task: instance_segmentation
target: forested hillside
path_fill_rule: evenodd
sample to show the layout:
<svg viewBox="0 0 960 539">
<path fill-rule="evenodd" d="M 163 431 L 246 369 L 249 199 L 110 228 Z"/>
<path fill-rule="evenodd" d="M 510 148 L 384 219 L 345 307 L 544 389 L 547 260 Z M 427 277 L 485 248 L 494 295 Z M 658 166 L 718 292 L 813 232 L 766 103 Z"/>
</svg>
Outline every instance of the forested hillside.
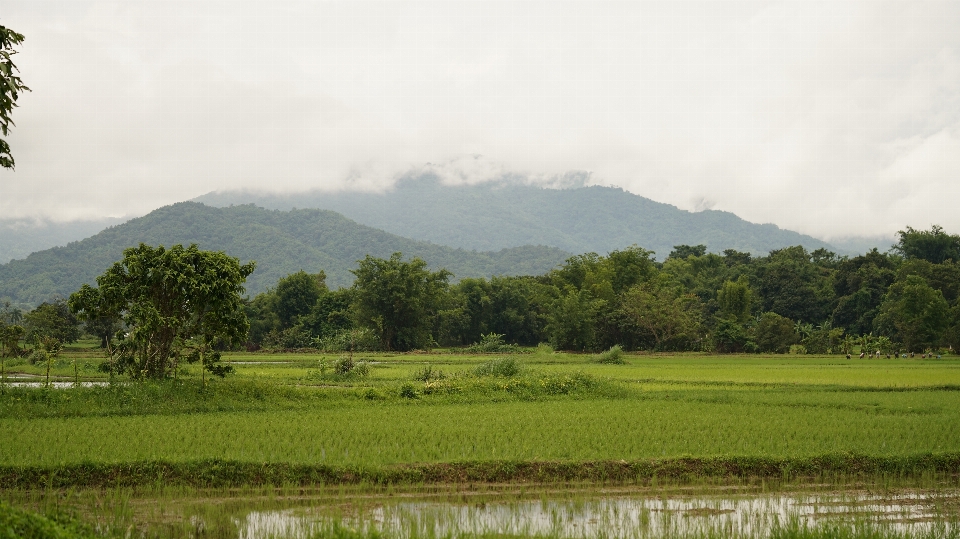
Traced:
<svg viewBox="0 0 960 539">
<path fill-rule="evenodd" d="M 595 186 L 570 189 L 547 189 L 511 181 L 455 186 L 441 184 L 437 178 L 428 175 L 404 179 L 386 193 L 342 192 L 311 192 L 288 195 L 276 195 L 241 192 L 210 193 L 194 200 L 217 206 L 251 203 L 271 209 L 318 208 L 336 211 L 358 222 L 402 236 L 467 249 L 494 250 L 522 245 L 547 245 L 575 253 L 596 252 L 602 254 L 636 244 L 655 252 L 657 259 L 663 260 L 675 244 L 706 245 L 709 252 L 718 253 L 728 248 L 761 256 L 783 247 L 800 245 L 811 251 L 820 248 L 838 251 L 823 241 L 769 224 L 750 223 L 729 212 L 717 211 L 689 212 L 630 193 L 618 188 Z"/>
<path fill-rule="evenodd" d="M 299 271 L 326 271 L 328 285 L 335 287 L 350 284 L 357 261 L 368 255 L 386 257 L 397 251 L 428 260 L 433 268 L 446 268 L 458 278 L 498 275 L 539 274 L 548 271 L 571 255 L 556 248 L 527 246 L 493 252 L 477 252 L 452 248 L 404 238 L 359 224 L 331 211 L 316 210 L 274 211 L 248 205 L 225 208 L 216 208 L 192 202 L 184 202 L 161 208 L 147 215 L 107 229 L 89 238 L 60 247 L 34 253 L 24 259 L 0 265 L 0 298 L 17 304 L 34 305 L 58 295 L 66 297 L 85 283 L 93 284 L 94 279 L 121 257 L 124 249 L 143 242 L 151 245 L 196 244 L 207 250 L 222 250 L 244 262 L 255 259 L 258 268 L 247 280 L 247 291 L 253 296 L 286 275 Z"/>
</svg>

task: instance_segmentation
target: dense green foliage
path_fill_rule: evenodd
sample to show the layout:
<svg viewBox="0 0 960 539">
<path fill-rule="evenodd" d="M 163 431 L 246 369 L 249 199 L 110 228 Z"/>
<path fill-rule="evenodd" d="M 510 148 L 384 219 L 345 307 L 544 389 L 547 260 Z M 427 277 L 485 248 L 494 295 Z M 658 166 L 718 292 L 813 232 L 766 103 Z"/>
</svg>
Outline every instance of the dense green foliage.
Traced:
<svg viewBox="0 0 960 539">
<path fill-rule="evenodd" d="M 141 244 L 124 251 L 124 257 L 97 279 L 98 289 L 85 285 L 70 297 L 70 308 L 82 318 L 95 321 L 106 319 L 122 320 L 128 331 L 117 335 L 120 343 L 110 349 L 112 370 L 128 373 L 135 378 L 147 377 L 161 379 L 175 372 L 181 360 L 199 360 L 205 368 L 218 374 L 223 374 L 211 359 L 217 357 L 212 351 L 213 344 L 236 346 L 246 341 L 248 325 L 241 300 L 245 278 L 254 271 L 255 263 L 241 265 L 239 261 L 221 252 L 203 251 L 192 245 L 186 249 L 180 244 L 167 249 L 162 246 L 155 248 Z M 191 355 L 181 358 L 186 349 L 191 349 Z"/>
<path fill-rule="evenodd" d="M 919 257 L 873 251 L 850 259 L 822 249 L 810 252 L 799 246 L 772 251 L 764 258 L 729 249 L 721 255 L 707 252 L 700 246 L 677 245 L 663 263 L 655 261 L 653 253 L 636 245 L 601 256 L 593 252 L 572 257 L 545 274 L 524 276 L 467 277 L 451 284 L 455 274 L 447 269 L 431 270 L 420 256 L 405 261 L 399 252 L 383 259 L 369 254 L 355 261 L 354 286 L 330 289 L 326 267 L 314 266 L 280 277 L 274 286 L 248 300 L 243 307 L 251 328 L 243 339 L 250 350 L 318 348 L 331 351 L 398 350 L 478 346 L 485 336 L 496 334 L 505 346 L 550 344 L 554 349 L 595 352 L 619 345 L 623 350 L 806 353 L 850 354 L 855 347 L 864 354 L 944 354 L 960 345 L 960 264 L 949 258 L 937 263 Z M 22 316 L 17 308 L 6 303 L 3 349 L 9 353 L 35 342 L 39 334 L 64 343 L 75 339 L 79 331 L 74 320 L 53 317 L 62 301 L 46 303 Z M 116 315 L 91 309 L 83 329 L 107 346 L 118 328 Z M 935 226 L 930 232 L 904 231 L 895 252 L 919 254 L 930 237 L 956 240 Z M 15 329 L 14 315 L 25 330 Z M 263 212 L 249 206 L 240 211 Z"/>
<path fill-rule="evenodd" d="M 450 273 L 445 270 L 430 273 L 423 260 L 416 258 L 408 262 L 403 262 L 401 253 L 396 253 L 386 260 L 368 256 L 358 263 L 358 268 L 352 272 L 357 276 L 353 286 L 355 308 L 358 323 L 374 330 L 379 337 L 383 350 L 407 350 L 432 347 L 434 343 L 432 336 L 432 324 L 443 302 Z"/>
<path fill-rule="evenodd" d="M 10 29 L 0 25 L 0 132 L 4 137 L 8 136 L 10 127 L 14 125 L 10 115 L 17 104 L 20 95 L 24 92 L 30 90 L 22 81 L 19 75 L 19 71 L 12 58 L 17 52 L 14 48 L 23 42 L 24 36 Z M 4 139 L 0 139 L 0 167 L 14 169 L 15 163 L 9 145 Z"/>
<path fill-rule="evenodd" d="M 45 337 L 51 338 L 62 343 L 73 343 L 80 337 L 80 331 L 77 319 L 70 310 L 67 302 L 61 299 L 50 302 L 45 302 L 23 316 L 23 323 L 26 330 L 25 339 L 31 343 Z"/>
<path fill-rule="evenodd" d="M 252 203 L 269 209 L 318 208 L 336 211 L 358 222 L 402 236 L 467 249 L 494 250 L 532 244 L 546 245 L 574 253 L 606 253 L 636 243 L 656 252 L 662 260 L 676 245 L 707 246 L 712 253 L 732 249 L 758 255 L 791 245 L 801 245 L 810 250 L 832 247 L 822 241 L 768 224 L 749 223 L 731 213 L 711 210 L 693 213 L 612 187 L 593 186 L 562 189 L 544 189 L 512 178 L 474 185 L 445 185 L 436 177 L 429 174 L 417 177 L 405 177 L 386 193 L 344 192 L 320 192 L 279 195 L 243 192 L 210 193 L 195 200 L 217 206 Z M 418 252 L 426 260 L 433 262 L 432 258 Z M 399 245 L 395 250 L 410 251 Z"/>
<path fill-rule="evenodd" d="M 399 253 L 389 260 L 369 256 L 359 262 L 358 279 L 353 288 L 331 291 L 322 286 L 309 294 L 315 305 L 302 304 L 295 320 L 276 311 L 280 287 L 254 298 L 247 312 L 252 318 L 251 346 L 273 348 L 329 347 L 329 343 L 342 342 L 349 331 L 367 331 L 380 340 L 380 349 L 408 349 L 441 346 L 477 348 L 486 335 L 495 335 L 506 344 L 533 346 L 544 342 L 559 350 L 597 351 L 620 345 L 625 350 L 850 354 L 855 346 L 864 354 L 942 354 L 955 348 L 960 338 L 960 266 L 950 258 L 938 263 L 874 251 L 850 259 L 822 249 L 811 253 L 799 246 L 774 251 L 762 258 L 729 249 L 721 255 L 681 244 L 664 263 L 655 262 L 652 252 L 636 246 L 602 255 L 591 253 L 575 256 L 541 276 L 469 278 L 447 286 L 446 278 L 436 280 L 428 294 L 404 282 L 403 273 L 417 266 L 421 276 L 427 275 L 424 262 L 401 262 Z M 417 336 L 401 344 L 392 333 L 397 319 L 416 320 Z M 936 227 L 931 233 L 904 234 L 897 251 L 908 252 L 914 237 L 941 233 Z M 376 274 L 397 276 L 395 282 L 370 280 Z M 307 284 L 309 276 L 304 273 L 296 277 Z"/>
<path fill-rule="evenodd" d="M 32 307 L 56 297 L 67 297 L 85 284 L 94 284 L 94 279 L 122 257 L 123 250 L 141 243 L 151 245 L 198 244 L 203 250 L 222 251 L 241 260 L 257 260 L 257 269 L 247 280 L 247 291 L 253 295 L 275 285 L 279 279 L 300 270 L 325 271 L 327 285 L 333 288 L 351 285 L 356 262 L 368 255 L 385 258 L 398 251 L 427 260 L 432 269 L 446 268 L 458 278 L 537 274 L 548 271 L 570 255 L 558 249 L 539 246 L 518 247 L 494 252 L 474 252 L 406 239 L 359 224 L 333 212 L 317 210 L 271 211 L 249 206 L 214 208 L 195 203 L 180 203 L 159 209 L 147 215 L 107 229 L 92 237 L 64 246 L 34 253 L 24 259 L 0 265 L 0 300 L 7 299 L 23 307 Z"/>
<path fill-rule="evenodd" d="M 0 500 L 0 538 L 5 539 L 91 539 L 98 536 L 94 531 L 84 524 L 62 515 L 55 515 L 51 517 L 14 507 Z"/>
</svg>

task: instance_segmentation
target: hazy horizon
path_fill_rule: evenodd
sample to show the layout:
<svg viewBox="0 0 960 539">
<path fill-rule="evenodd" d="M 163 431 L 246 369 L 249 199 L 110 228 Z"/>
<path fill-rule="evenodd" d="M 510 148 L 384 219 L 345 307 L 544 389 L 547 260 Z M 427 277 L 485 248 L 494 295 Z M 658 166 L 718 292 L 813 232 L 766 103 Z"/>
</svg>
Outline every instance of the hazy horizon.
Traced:
<svg viewBox="0 0 960 539">
<path fill-rule="evenodd" d="M 10 1 L 0 23 L 27 36 L 15 59 L 25 83 L 34 90 L 21 96 L 9 141 L 18 164 L 15 172 L 2 171 L 6 194 L 0 201 L 1 221 L 41 222 L 143 215 L 158 207 L 220 190 L 245 189 L 292 192 L 314 189 L 384 190 L 410 171 L 430 169 L 449 183 L 475 183 L 510 175 L 549 186 L 570 173 L 585 175 L 589 184 L 610 185 L 687 210 L 716 209 L 830 241 L 846 237 L 890 237 L 903 227 L 960 229 L 960 215 L 951 209 L 960 187 L 960 4 L 945 2 L 668 2 L 605 3 L 245 2 Z"/>
</svg>

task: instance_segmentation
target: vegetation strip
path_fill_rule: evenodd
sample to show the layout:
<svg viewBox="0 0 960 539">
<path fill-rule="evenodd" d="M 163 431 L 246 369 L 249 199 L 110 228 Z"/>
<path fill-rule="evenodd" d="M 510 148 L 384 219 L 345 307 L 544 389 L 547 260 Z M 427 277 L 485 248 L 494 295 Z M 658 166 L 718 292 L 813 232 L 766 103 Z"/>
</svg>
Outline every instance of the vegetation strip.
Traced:
<svg viewBox="0 0 960 539">
<path fill-rule="evenodd" d="M 433 463 L 380 467 L 345 467 L 280 463 L 256 463 L 214 459 L 175 463 L 160 460 L 115 464 L 87 463 L 54 467 L 24 466 L 0 466 L 0 488 L 11 489 L 89 487 L 126 487 L 162 484 L 202 487 L 222 487 L 261 485 L 454 483 L 475 482 L 500 483 L 504 482 L 597 481 L 630 482 L 662 478 L 667 479 L 768 477 L 781 479 L 806 477 L 887 475 L 901 477 L 960 473 L 960 452 L 891 457 L 871 456 L 852 453 L 832 454 L 803 458 L 737 457 L 696 458 L 692 457 L 627 461 L 558 462 L 536 461 L 494 461 Z"/>
</svg>

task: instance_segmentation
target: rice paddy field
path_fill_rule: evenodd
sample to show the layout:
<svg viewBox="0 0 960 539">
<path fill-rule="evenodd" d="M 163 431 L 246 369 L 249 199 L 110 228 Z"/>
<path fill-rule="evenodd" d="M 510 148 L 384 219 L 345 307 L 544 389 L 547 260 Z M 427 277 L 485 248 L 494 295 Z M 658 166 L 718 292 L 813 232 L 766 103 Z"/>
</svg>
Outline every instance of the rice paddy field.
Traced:
<svg viewBox="0 0 960 539">
<path fill-rule="evenodd" d="M 355 355 L 351 373 L 336 372 L 337 355 L 314 353 L 240 353 L 224 355 L 237 372 L 202 384 L 199 371 L 187 369 L 162 384 L 111 380 L 96 368 L 104 360 L 94 348 L 67 349 L 50 367 L 51 385 L 47 385 L 47 366 L 6 360 L 0 398 L 0 495 L 9 511 L 27 510 L 38 516 L 66 513 L 87 534 L 195 537 L 472 537 L 476 536 L 549 537 L 930 537 L 959 536 L 960 484 L 960 356 L 937 359 L 851 359 L 801 355 L 740 356 L 624 354 L 613 363 L 601 363 L 602 356 L 555 353 L 544 347 L 513 355 L 468 355 L 447 352 Z"/>
</svg>

